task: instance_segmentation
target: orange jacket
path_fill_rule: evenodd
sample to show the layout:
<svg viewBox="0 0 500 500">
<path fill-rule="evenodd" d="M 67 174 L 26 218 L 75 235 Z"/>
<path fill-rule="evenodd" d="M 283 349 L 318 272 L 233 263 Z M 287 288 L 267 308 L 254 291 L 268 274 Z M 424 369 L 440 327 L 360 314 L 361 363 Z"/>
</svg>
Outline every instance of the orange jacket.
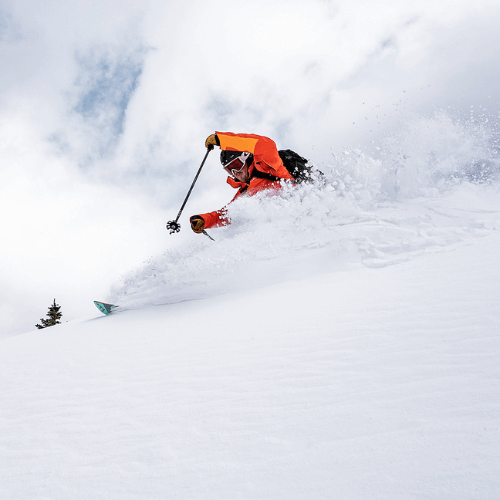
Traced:
<svg viewBox="0 0 500 500">
<path fill-rule="evenodd" d="M 252 134 L 239 134 L 220 132 L 216 132 L 222 150 L 228 150 L 248 152 L 255 156 L 249 170 L 251 177 L 249 183 L 241 183 L 229 176 L 226 182 L 238 191 L 231 202 L 243 195 L 248 196 L 252 196 L 263 190 L 278 190 L 282 188 L 280 180 L 271 180 L 252 176 L 255 169 L 265 174 L 283 179 L 294 180 L 285 167 L 279 155 L 274 141 L 266 137 Z M 217 227 L 229 224 L 229 220 L 226 216 L 226 208 L 200 215 L 205 220 L 204 228 L 210 228 Z"/>
</svg>

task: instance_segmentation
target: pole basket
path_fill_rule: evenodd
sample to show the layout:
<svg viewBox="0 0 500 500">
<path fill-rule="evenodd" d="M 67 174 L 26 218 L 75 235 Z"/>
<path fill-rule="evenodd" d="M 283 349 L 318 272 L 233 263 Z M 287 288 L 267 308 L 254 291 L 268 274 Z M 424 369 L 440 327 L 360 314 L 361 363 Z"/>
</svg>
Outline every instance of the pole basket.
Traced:
<svg viewBox="0 0 500 500">
<path fill-rule="evenodd" d="M 169 221 L 166 225 L 167 230 L 169 230 L 171 234 L 179 232 L 181 228 L 181 225 L 176 221 Z"/>
</svg>

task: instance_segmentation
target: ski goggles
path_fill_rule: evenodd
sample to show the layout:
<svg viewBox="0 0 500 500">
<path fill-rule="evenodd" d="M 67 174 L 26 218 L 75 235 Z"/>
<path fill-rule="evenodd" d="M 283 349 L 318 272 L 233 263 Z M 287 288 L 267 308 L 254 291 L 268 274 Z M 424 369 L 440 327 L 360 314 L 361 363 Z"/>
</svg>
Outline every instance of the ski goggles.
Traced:
<svg viewBox="0 0 500 500">
<path fill-rule="evenodd" d="M 234 177 L 236 173 L 241 172 L 245 166 L 247 160 L 251 153 L 243 152 L 242 151 L 241 155 L 230 160 L 230 161 L 223 165 L 224 170 L 228 173 Z"/>
</svg>

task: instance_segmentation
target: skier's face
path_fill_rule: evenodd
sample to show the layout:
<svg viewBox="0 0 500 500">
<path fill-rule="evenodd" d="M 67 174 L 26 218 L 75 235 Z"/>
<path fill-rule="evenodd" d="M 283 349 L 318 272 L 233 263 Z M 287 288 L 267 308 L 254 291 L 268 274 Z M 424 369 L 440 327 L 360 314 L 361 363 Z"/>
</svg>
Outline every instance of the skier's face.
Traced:
<svg viewBox="0 0 500 500">
<path fill-rule="evenodd" d="M 248 165 L 242 163 L 240 159 L 235 159 L 234 161 L 224 167 L 227 173 L 234 177 L 234 178 L 240 182 L 248 182 L 249 178 L 249 170 Z"/>
<path fill-rule="evenodd" d="M 234 171 L 233 174 L 234 178 L 238 180 L 240 182 L 247 183 L 249 180 L 249 169 L 247 165 L 245 165 L 242 169 L 238 171 Z"/>
</svg>

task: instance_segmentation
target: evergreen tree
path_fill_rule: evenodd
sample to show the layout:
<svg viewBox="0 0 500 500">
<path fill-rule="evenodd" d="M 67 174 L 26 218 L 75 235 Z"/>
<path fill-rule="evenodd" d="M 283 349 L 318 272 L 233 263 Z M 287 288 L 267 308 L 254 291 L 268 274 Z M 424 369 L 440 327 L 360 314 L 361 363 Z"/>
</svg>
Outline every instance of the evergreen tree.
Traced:
<svg viewBox="0 0 500 500">
<path fill-rule="evenodd" d="M 62 313 L 58 311 L 62 308 L 56 302 L 54 297 L 54 302 L 49 308 L 47 315 L 49 319 L 41 319 L 41 324 L 34 325 L 39 329 L 41 329 L 58 324 L 62 324 L 58 320 L 62 317 Z"/>
</svg>

